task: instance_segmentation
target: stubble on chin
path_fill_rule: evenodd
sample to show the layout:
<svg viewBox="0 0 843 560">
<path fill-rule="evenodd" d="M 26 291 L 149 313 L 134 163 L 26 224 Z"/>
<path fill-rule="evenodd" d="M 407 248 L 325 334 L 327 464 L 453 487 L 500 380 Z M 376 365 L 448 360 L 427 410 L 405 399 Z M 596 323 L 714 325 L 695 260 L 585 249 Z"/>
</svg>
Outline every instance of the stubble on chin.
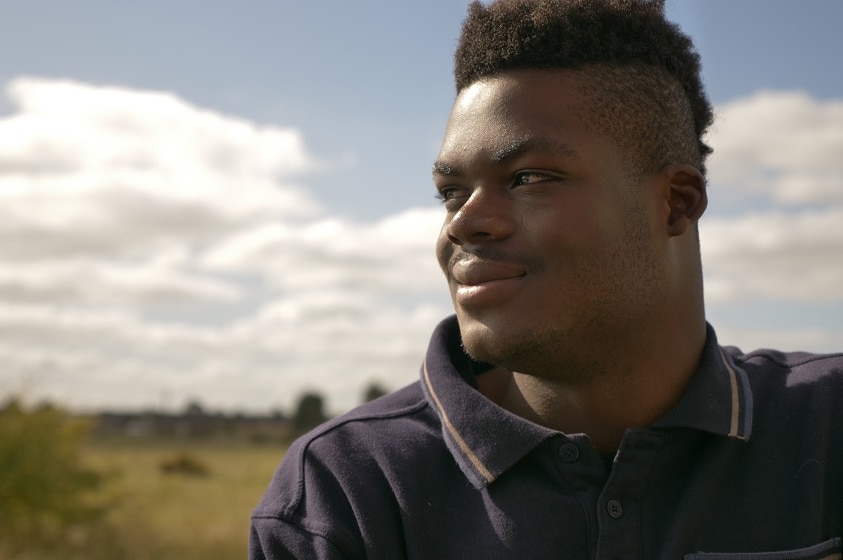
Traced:
<svg viewBox="0 0 843 560">
<path fill-rule="evenodd" d="M 463 348 L 473 359 L 504 368 L 510 371 L 527 372 L 549 369 L 554 369 L 553 364 L 558 362 L 558 356 L 553 355 L 552 349 L 558 349 L 558 338 L 551 333 L 530 331 L 522 332 L 501 328 L 469 318 L 460 317 L 460 324 Z"/>
<path fill-rule="evenodd" d="M 590 352 L 584 352 L 584 341 L 555 329 L 517 331 L 513 330 L 495 329 L 490 326 L 471 319 L 460 319 L 463 348 L 473 359 L 500 367 L 512 372 L 516 372 L 534 377 L 575 385 L 594 381 L 601 371 L 599 361 Z"/>
</svg>

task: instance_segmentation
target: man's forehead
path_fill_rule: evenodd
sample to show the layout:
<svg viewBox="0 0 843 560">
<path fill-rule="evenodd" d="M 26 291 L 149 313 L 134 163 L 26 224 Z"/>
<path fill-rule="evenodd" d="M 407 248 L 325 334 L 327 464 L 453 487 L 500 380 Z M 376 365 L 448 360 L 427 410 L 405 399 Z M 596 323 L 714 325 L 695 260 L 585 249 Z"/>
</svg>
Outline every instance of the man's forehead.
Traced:
<svg viewBox="0 0 843 560">
<path fill-rule="evenodd" d="M 584 91 L 588 82 L 593 79 L 593 73 L 589 67 L 578 69 L 548 69 L 534 68 L 509 70 L 483 77 L 460 90 L 456 99 L 455 106 L 472 104 L 485 99 L 492 95 L 502 98 L 509 98 L 528 97 L 540 90 L 551 88 L 566 91 L 572 94 Z"/>
<path fill-rule="evenodd" d="M 478 124 L 485 128 L 496 127 L 503 129 L 514 126 L 521 126 L 530 129 L 545 126 L 581 125 L 583 120 L 591 110 L 580 74 L 568 71 L 519 70 L 502 74 L 480 80 L 463 89 L 458 95 L 451 112 L 448 124 L 449 132 L 455 128 L 465 131 Z"/>
<path fill-rule="evenodd" d="M 512 159 L 526 152 L 549 152 L 570 157 L 576 157 L 576 150 L 572 147 L 582 135 L 591 133 L 584 118 L 589 109 L 576 88 L 567 79 L 569 72 L 518 71 L 483 79 L 465 88 L 456 100 L 449 119 L 441 151 L 438 169 L 444 173 L 447 163 L 481 152 L 484 158 L 499 163 Z"/>
</svg>

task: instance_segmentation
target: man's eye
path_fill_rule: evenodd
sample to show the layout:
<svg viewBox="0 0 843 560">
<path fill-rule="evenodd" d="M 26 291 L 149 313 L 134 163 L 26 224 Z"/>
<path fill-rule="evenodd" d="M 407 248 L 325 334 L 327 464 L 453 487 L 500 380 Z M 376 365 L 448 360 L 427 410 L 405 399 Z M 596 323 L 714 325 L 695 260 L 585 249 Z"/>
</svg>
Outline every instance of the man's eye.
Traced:
<svg viewBox="0 0 843 560">
<path fill-rule="evenodd" d="M 553 179 L 552 176 L 542 172 L 534 171 L 524 171 L 516 174 L 513 184 L 516 186 L 521 185 L 527 185 Z"/>
<path fill-rule="evenodd" d="M 441 201 L 446 202 L 453 200 L 458 197 L 461 191 L 455 187 L 445 187 L 447 188 L 440 189 L 437 196 Z"/>
</svg>

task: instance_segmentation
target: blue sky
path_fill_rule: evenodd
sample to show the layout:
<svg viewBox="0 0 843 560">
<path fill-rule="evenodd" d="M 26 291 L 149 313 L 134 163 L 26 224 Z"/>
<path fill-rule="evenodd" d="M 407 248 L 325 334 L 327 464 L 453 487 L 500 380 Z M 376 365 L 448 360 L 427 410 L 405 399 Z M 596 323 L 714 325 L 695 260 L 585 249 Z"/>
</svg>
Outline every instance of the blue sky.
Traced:
<svg viewBox="0 0 843 560">
<path fill-rule="evenodd" d="M 231 2 L 163 1 L 112 3 L 84 0 L 71 3 L 34 1 L 7 6 L 1 26 L 0 81 L 22 75 L 65 77 L 86 82 L 174 92 L 195 105 L 265 123 L 300 128 L 314 154 L 335 160 L 353 153 L 359 164 L 340 173 L 310 181 L 319 199 L 337 211 L 371 218 L 426 201 L 428 193 L 415 188 L 396 189 L 391 197 L 380 196 L 384 181 L 371 180 L 373 173 L 406 177 L 427 187 L 428 171 L 452 101 L 451 58 L 467 1 L 401 2 L 378 0 L 363 3 L 267 1 Z M 712 102 L 721 103 L 760 89 L 806 90 L 819 99 L 839 97 L 843 91 L 843 73 L 838 57 L 843 48 L 838 22 L 843 21 L 843 4 L 835 0 L 808 0 L 800 3 L 780 0 L 675 0 L 667 3 L 669 16 L 692 35 L 703 58 L 705 82 Z"/>
<path fill-rule="evenodd" d="M 450 62 L 467 2 L 197 2 L 33 1 L 5 5 L 0 29 L 0 165 L 12 170 L 0 176 L 6 208 L 0 235 L 0 328 L 7 335 L 0 352 L 9 366 L 0 376 L 0 393 L 20 390 L 80 406 L 180 406 L 191 398 L 226 409 L 286 407 L 306 388 L 324 390 L 334 411 L 350 407 L 370 380 L 395 388 L 414 379 L 430 327 L 448 311 L 448 301 L 430 252 L 438 210 L 429 176 L 453 97 Z M 722 146 L 711 167 L 710 209 L 703 222 L 710 318 L 726 343 L 830 349 L 843 348 L 840 254 L 843 250 L 841 140 L 843 4 L 835 0 L 781 1 L 673 0 L 667 14 L 693 37 L 702 56 L 704 81 L 723 121 L 715 127 Z"/>
</svg>

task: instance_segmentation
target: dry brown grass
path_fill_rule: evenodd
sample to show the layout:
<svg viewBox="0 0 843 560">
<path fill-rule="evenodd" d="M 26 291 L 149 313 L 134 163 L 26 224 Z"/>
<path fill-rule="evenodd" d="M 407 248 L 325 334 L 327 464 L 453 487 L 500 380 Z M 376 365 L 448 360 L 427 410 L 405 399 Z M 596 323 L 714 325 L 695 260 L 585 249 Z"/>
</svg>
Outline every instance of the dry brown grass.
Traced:
<svg viewBox="0 0 843 560">
<path fill-rule="evenodd" d="M 246 554 L 250 511 L 255 507 L 284 451 L 281 446 L 260 446 L 234 442 L 176 442 L 122 438 L 90 442 L 83 450 L 83 458 L 92 468 L 110 474 L 102 491 L 106 500 L 113 504 L 103 524 L 78 530 L 57 550 L 34 543 L 31 550 L 4 551 L 0 542 L 0 559 L 35 560 L 59 557 L 68 559 L 105 560 L 140 560 L 199 559 L 208 560 L 244 558 Z M 164 462 L 179 454 L 204 466 L 208 473 L 203 476 L 165 473 L 160 467 Z"/>
</svg>

